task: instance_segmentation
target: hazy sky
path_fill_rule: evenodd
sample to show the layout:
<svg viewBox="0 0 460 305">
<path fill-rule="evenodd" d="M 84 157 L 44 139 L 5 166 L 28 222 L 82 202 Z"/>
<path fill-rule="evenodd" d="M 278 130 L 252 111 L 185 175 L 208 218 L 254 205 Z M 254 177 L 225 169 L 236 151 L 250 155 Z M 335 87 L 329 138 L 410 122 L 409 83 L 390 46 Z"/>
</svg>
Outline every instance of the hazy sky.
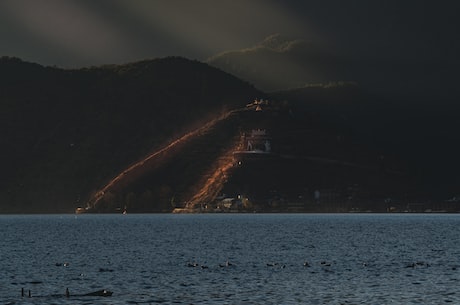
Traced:
<svg viewBox="0 0 460 305">
<path fill-rule="evenodd" d="M 251 47 L 272 33 L 279 33 L 311 41 L 340 55 L 381 59 L 412 59 L 449 62 L 456 61 L 459 48 L 457 36 L 458 23 L 453 1 L 440 1 L 348 0 L 285 0 L 281 1 L 269 0 L 1 0 L 0 5 L 0 55 L 15 56 L 28 61 L 65 67 L 75 67 L 113 63 L 121 63 L 143 59 L 177 55 L 193 59 L 203 60 L 210 56 L 223 51 Z"/>
</svg>

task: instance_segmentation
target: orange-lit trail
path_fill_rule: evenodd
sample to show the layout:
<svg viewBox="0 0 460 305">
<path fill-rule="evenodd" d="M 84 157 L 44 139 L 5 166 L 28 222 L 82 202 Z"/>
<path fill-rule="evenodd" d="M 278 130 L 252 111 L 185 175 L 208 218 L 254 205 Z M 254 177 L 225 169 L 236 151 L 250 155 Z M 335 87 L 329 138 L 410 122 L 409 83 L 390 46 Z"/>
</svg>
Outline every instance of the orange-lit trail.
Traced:
<svg viewBox="0 0 460 305">
<path fill-rule="evenodd" d="M 203 203 L 211 202 L 213 200 L 219 195 L 229 175 L 229 171 L 234 167 L 235 161 L 233 157 L 233 152 L 238 150 L 242 146 L 239 140 L 234 145 L 233 149 L 229 149 L 226 154 L 220 157 L 217 161 L 210 174 L 208 179 L 204 183 L 204 184 L 194 196 L 186 205 L 185 209 L 192 210 L 198 207 Z"/>
<path fill-rule="evenodd" d="M 170 143 L 159 150 L 147 156 L 141 160 L 122 171 L 122 172 L 112 179 L 102 188 L 91 197 L 87 204 L 88 208 L 95 208 L 108 192 L 115 191 L 129 184 L 147 172 L 161 165 L 167 157 L 169 157 L 180 150 L 179 148 L 191 140 L 202 135 L 212 128 L 216 124 L 241 110 L 242 109 L 237 109 L 229 111 L 214 119 L 208 122 L 199 128 L 186 134 Z"/>
</svg>

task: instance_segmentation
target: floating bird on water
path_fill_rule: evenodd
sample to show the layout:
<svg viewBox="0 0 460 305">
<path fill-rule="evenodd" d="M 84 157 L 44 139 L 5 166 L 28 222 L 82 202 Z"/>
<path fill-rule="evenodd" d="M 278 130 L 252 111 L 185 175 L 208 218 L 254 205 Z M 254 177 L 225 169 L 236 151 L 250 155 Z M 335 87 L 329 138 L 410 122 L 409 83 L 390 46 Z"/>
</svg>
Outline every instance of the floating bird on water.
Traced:
<svg viewBox="0 0 460 305">
<path fill-rule="evenodd" d="M 220 267 L 229 267 L 233 265 L 233 264 L 228 261 L 230 260 L 228 260 L 223 264 L 219 264 Z"/>
</svg>

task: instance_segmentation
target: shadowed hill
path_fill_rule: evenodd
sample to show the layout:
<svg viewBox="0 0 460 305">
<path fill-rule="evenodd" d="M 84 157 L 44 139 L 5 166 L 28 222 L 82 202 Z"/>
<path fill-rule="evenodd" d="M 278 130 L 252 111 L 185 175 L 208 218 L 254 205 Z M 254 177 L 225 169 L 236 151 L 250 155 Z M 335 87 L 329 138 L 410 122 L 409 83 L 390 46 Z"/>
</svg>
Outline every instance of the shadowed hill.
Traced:
<svg viewBox="0 0 460 305">
<path fill-rule="evenodd" d="M 459 211 L 458 203 L 450 199 L 458 192 L 460 163 L 458 158 L 459 148 L 451 144 L 460 141 L 457 131 L 459 126 L 453 115 L 459 109 L 457 105 L 440 104 L 435 107 L 430 103 L 418 102 L 416 108 L 412 100 L 387 100 L 383 97 L 378 97 L 350 84 L 331 85 L 298 89 L 269 94 L 270 103 L 259 111 L 238 111 L 238 127 L 245 136 L 240 140 L 238 151 L 231 159 L 231 154 L 221 154 L 220 163 L 202 184 L 186 208 L 212 212 L 221 211 L 279 211 L 328 212 L 408 210 L 413 211 L 436 210 Z M 253 131 L 260 132 L 270 141 L 271 153 L 252 151 L 248 139 Z M 322 198 L 317 200 L 314 194 L 318 191 Z"/>
<path fill-rule="evenodd" d="M 272 102 L 259 110 L 249 107 L 232 111 L 207 123 L 195 131 L 185 135 L 120 173 L 90 200 L 91 212 L 113 212 L 125 208 L 130 212 L 170 212 L 175 207 L 177 212 L 215 211 L 221 197 L 236 198 L 242 196 L 251 198 L 251 206 L 258 210 L 271 211 L 275 208 L 284 211 L 292 203 L 298 204 L 299 196 L 306 199 L 300 202 L 305 204 L 314 189 L 345 192 L 350 186 L 360 185 L 360 198 L 372 209 L 375 202 L 387 197 L 401 196 L 401 189 L 413 186 L 413 177 L 403 171 L 399 164 L 388 158 L 386 166 L 382 167 L 379 152 L 364 143 L 358 144 L 356 139 L 339 136 L 335 127 L 307 118 L 298 106 L 280 102 Z M 248 151 L 246 139 L 255 130 L 265 134 L 273 145 L 271 153 L 261 153 L 257 151 Z M 317 211 L 339 211 L 335 205 L 346 203 L 343 196 L 326 208 L 317 208 Z M 280 195 L 284 203 L 272 204 Z M 343 91 L 342 95 L 349 98 L 350 92 Z"/>
<path fill-rule="evenodd" d="M 13 58 L 0 58 L 0 90 L 2 130 L 6 131 L 1 139 L 2 155 L 2 169 L 0 190 L 1 212 L 56 212 L 69 211 L 86 200 L 90 193 L 101 187 L 126 167 L 163 145 L 229 109 L 239 107 L 259 93 L 250 85 L 241 81 L 230 75 L 202 63 L 181 58 L 171 57 L 128 64 L 88 68 L 76 70 L 65 70 L 29 63 Z"/>
<path fill-rule="evenodd" d="M 374 156 L 383 156 L 387 165 L 394 164 L 395 168 L 408 174 L 418 186 L 418 198 L 447 198 L 459 192 L 460 172 L 459 146 L 454 144 L 460 142 L 460 137 L 457 131 L 460 127 L 460 123 L 455 117 L 460 108 L 456 100 L 433 100 L 429 97 L 424 99 L 404 96 L 377 95 L 352 85 L 337 85 L 326 87 L 312 87 L 278 92 L 271 94 L 271 98 L 288 100 L 297 115 L 311 122 L 315 129 L 319 131 L 326 131 L 341 141 L 357 148 L 352 155 L 352 160 L 364 160 L 365 157 L 360 155 L 360 151 L 371 150 Z"/>
<path fill-rule="evenodd" d="M 432 100 L 416 100 L 373 95 L 353 84 L 341 83 L 276 92 L 269 94 L 270 107 L 261 111 L 244 105 L 263 94 L 247 83 L 205 64 L 181 58 L 171 57 L 128 64 L 65 70 L 28 63 L 12 58 L 0 58 L 0 86 L 1 128 L 7 132 L 0 138 L 2 150 L 2 168 L 0 184 L 0 212 L 71 212 L 76 207 L 97 202 L 97 212 L 112 212 L 125 206 L 132 212 L 149 212 L 170 211 L 175 207 L 200 207 L 225 194 L 233 198 L 239 194 L 248 196 L 253 206 L 268 210 L 283 207 L 283 203 L 301 204 L 308 211 L 345 211 L 355 206 L 347 198 L 361 196 L 361 208 L 373 209 L 372 202 L 381 203 L 387 195 L 405 199 L 442 200 L 458 194 L 460 164 L 458 157 L 458 105 L 454 103 L 433 104 Z M 233 159 L 232 151 L 246 147 L 241 137 L 255 129 L 266 129 L 273 142 L 273 154 L 263 155 L 269 158 L 243 158 L 241 165 Z M 320 209 L 310 206 L 313 191 L 317 189 L 332 198 L 331 205 Z M 289 50 L 296 47 L 297 42 L 268 45 L 274 52 Z"/>
</svg>

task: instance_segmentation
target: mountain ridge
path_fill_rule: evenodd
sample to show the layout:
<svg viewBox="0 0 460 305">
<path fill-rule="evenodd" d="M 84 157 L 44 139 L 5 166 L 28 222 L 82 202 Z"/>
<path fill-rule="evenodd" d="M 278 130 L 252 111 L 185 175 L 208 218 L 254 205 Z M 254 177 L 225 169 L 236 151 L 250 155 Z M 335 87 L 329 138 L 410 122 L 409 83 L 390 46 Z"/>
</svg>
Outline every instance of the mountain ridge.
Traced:
<svg viewBox="0 0 460 305">
<path fill-rule="evenodd" d="M 250 85 L 228 74 L 202 63 L 178 57 L 169 57 L 130 64 L 67 70 L 27 63 L 18 59 L 4 58 L 0 59 L 0 94 L 3 117 L 2 127 L 9 132 L 2 139 L 4 169 L 0 194 L 3 212 L 68 211 L 86 199 L 88 193 L 100 186 L 124 167 L 170 139 L 198 126 L 204 121 L 229 107 L 244 105 L 250 97 L 261 94 Z"/>
<path fill-rule="evenodd" d="M 273 92 L 304 87 L 312 84 L 334 82 L 355 82 L 365 89 L 381 95 L 402 96 L 413 99 L 423 99 L 427 98 L 448 100 L 458 98 L 459 92 L 455 82 L 458 63 L 454 61 L 447 63 L 440 58 L 433 60 L 423 60 L 415 56 L 411 58 L 394 58 L 384 59 L 338 53 L 336 49 L 320 47 L 313 41 L 277 34 L 273 34 L 254 46 L 220 53 L 210 57 L 205 61 L 209 64 L 232 74 L 253 84 L 258 88 L 266 92 Z"/>
<path fill-rule="evenodd" d="M 368 91 L 355 83 L 343 82 L 328 82 L 295 89 L 264 93 L 250 84 L 207 64 L 176 57 L 170 57 L 126 64 L 67 70 L 27 63 L 17 59 L 0 58 L 1 127 L 8 132 L 0 139 L 2 149 L 2 168 L 0 190 L 0 213 L 72 212 L 76 206 L 84 207 L 101 190 L 105 193 L 97 210 L 101 212 L 120 211 L 125 205 L 132 212 L 170 212 L 174 208 L 186 207 L 193 211 L 196 207 L 219 208 L 213 198 L 242 196 L 246 211 L 253 210 L 269 211 L 293 209 L 312 212 L 387 209 L 384 198 L 392 198 L 402 208 L 409 201 L 440 202 L 458 194 L 458 149 L 448 144 L 458 142 L 457 104 L 435 104 L 431 102 L 383 96 Z M 122 181 L 117 188 L 105 188 L 112 181 L 143 160 L 177 140 L 228 113 L 232 114 L 190 140 L 176 146 L 163 158 Z M 259 155 L 251 151 L 249 143 L 242 142 L 255 130 L 271 139 L 273 153 Z M 317 190 L 328 198 L 324 206 L 314 205 L 313 197 Z M 244 157 L 232 164 L 233 156 Z"/>
</svg>

